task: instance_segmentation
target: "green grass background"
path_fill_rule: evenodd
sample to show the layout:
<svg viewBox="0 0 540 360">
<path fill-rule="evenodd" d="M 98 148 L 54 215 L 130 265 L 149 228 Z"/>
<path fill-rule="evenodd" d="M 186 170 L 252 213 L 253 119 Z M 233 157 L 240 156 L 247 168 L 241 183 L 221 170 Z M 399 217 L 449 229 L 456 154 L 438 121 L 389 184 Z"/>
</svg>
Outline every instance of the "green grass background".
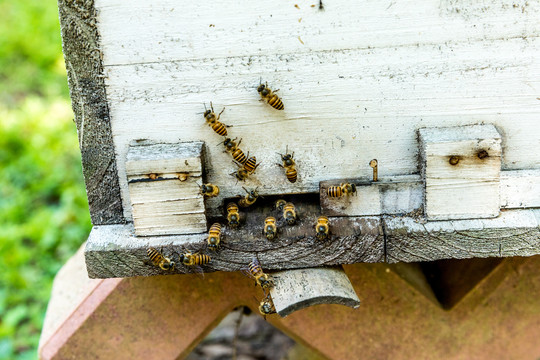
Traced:
<svg viewBox="0 0 540 360">
<path fill-rule="evenodd" d="M 57 2 L 49 0 L 0 0 L 0 359 L 37 359 L 37 346 L 54 276 L 62 265 L 86 239 L 91 227 L 83 179 L 75 125 L 73 121 L 61 44 Z"/>
</svg>

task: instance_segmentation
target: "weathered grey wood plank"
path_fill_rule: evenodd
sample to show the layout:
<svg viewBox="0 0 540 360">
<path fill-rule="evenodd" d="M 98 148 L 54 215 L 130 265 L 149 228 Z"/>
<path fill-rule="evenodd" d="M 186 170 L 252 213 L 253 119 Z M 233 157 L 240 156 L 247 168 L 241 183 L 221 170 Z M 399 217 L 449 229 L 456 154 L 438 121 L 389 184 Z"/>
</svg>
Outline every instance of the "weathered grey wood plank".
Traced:
<svg viewBox="0 0 540 360">
<path fill-rule="evenodd" d="M 74 1 L 58 0 L 64 54 L 73 109 L 77 128 L 82 159 L 82 164 L 91 218 L 94 225 L 121 223 L 125 222 L 119 184 L 115 151 L 113 142 L 109 111 L 105 86 L 102 58 L 101 37 L 96 22 L 97 14 L 93 0 L 86 1 L 78 0 Z"/>
<path fill-rule="evenodd" d="M 94 227 L 89 237 L 85 253 L 89 276 L 93 278 L 144 276 L 172 273 L 185 273 L 191 270 L 181 265 L 176 266 L 175 271 L 165 272 L 150 264 L 146 252 L 149 247 L 154 247 L 178 263 L 178 254 L 188 249 L 193 252 L 202 251 L 212 257 L 211 263 L 203 267 L 205 272 L 218 271 L 236 271 L 246 267 L 256 256 L 265 270 L 275 270 L 312 267 L 362 262 L 384 262 L 384 240 L 378 217 L 330 218 L 330 238 L 322 242 L 315 238 L 314 224 L 319 213 L 317 205 L 307 203 L 297 206 L 298 220 L 295 226 L 285 226 L 280 214 L 265 207 L 258 211 L 242 212 L 246 219 L 240 228 L 234 230 L 224 227 L 222 234 L 222 241 L 220 251 L 214 253 L 206 249 L 206 234 L 149 237 L 135 238 L 132 225 Z M 278 220 L 278 226 L 281 230 L 274 241 L 268 241 L 262 234 L 264 219 L 272 213 Z"/>
<path fill-rule="evenodd" d="M 427 222 L 412 218 L 404 217 L 383 217 L 383 223 L 386 237 L 387 261 L 391 263 L 400 261 L 407 262 L 428 261 L 453 258 L 460 259 L 478 257 L 495 257 L 528 256 L 540 253 L 540 234 L 538 217 L 540 209 L 533 210 L 508 210 L 502 211 L 499 217 L 491 219 L 440 221 Z"/>
<path fill-rule="evenodd" d="M 270 290 L 273 302 L 277 312 L 280 316 L 285 317 L 296 311 L 315 305 L 324 304 L 338 304 L 356 308 L 360 305 L 360 301 L 352 285 L 342 268 L 308 268 L 306 269 L 300 269 L 283 271 L 272 273 L 275 285 Z"/>
</svg>

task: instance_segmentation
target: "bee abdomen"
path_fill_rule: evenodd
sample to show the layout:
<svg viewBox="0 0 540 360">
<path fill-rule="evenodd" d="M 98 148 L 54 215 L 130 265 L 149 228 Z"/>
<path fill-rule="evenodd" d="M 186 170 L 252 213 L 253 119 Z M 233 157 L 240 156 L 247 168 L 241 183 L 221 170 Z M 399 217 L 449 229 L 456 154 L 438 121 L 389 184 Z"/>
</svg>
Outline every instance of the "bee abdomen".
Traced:
<svg viewBox="0 0 540 360">
<path fill-rule="evenodd" d="M 194 256 L 193 254 L 194 260 L 194 264 L 197 265 L 204 265 L 209 263 L 211 259 L 209 255 L 203 254 L 195 254 Z"/>
<path fill-rule="evenodd" d="M 339 186 L 332 186 L 328 188 L 328 193 L 327 191 L 328 197 L 340 197 L 343 195 L 342 190 L 343 189 Z"/>
<path fill-rule="evenodd" d="M 268 100 L 268 104 L 272 106 L 274 108 L 278 110 L 282 110 L 284 109 L 284 105 L 281 99 L 276 95 L 273 96 L 273 97 Z"/>
<path fill-rule="evenodd" d="M 246 169 L 249 173 L 253 173 L 255 170 L 257 166 L 256 161 L 256 157 L 251 157 L 245 161 L 244 165 L 245 171 Z"/>
<path fill-rule="evenodd" d="M 227 211 L 230 212 L 235 212 L 239 210 L 238 206 L 234 203 L 233 204 L 232 202 L 227 205 Z"/>
<path fill-rule="evenodd" d="M 227 136 L 227 130 L 224 124 L 218 121 L 217 121 L 212 125 L 212 129 L 218 134 L 222 136 Z"/>
<path fill-rule="evenodd" d="M 221 231 L 221 224 L 219 223 L 215 223 L 210 227 L 209 232 L 210 233 L 220 233 Z"/>
<path fill-rule="evenodd" d="M 292 183 L 295 183 L 297 180 L 297 170 L 293 168 L 289 169 L 287 169 L 286 174 L 287 179 Z"/>
<path fill-rule="evenodd" d="M 245 164 L 247 159 L 246 155 L 244 153 L 241 149 L 236 149 L 233 153 L 232 155 L 235 161 L 239 162 L 237 163 Z"/>
<path fill-rule="evenodd" d="M 150 248 L 147 250 L 147 254 L 150 259 L 153 263 L 157 263 L 161 260 L 162 256 L 155 248 Z"/>
</svg>

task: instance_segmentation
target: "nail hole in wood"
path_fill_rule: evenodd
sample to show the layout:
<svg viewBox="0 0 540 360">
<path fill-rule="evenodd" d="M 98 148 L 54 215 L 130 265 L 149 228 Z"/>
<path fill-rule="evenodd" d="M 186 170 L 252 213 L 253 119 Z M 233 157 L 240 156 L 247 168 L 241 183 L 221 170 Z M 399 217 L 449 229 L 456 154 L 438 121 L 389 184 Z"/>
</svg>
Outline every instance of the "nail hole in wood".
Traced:
<svg viewBox="0 0 540 360">
<path fill-rule="evenodd" d="M 488 157 L 489 155 L 487 151 L 482 149 L 478 151 L 477 155 L 479 159 L 484 159 Z"/>
<path fill-rule="evenodd" d="M 459 158 L 458 156 L 451 156 L 449 159 L 449 163 L 454 166 L 458 164 L 460 159 Z"/>
</svg>

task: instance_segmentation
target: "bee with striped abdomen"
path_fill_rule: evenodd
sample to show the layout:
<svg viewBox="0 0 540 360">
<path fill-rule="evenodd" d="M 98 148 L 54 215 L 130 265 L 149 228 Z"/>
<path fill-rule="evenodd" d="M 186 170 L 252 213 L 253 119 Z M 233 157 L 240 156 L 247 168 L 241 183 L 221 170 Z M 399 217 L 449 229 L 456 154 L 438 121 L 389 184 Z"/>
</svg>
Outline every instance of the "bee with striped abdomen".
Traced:
<svg viewBox="0 0 540 360">
<path fill-rule="evenodd" d="M 290 225 L 294 225 L 296 221 L 296 217 L 297 217 L 295 206 L 291 202 L 287 202 L 283 208 L 283 217 L 289 226 Z"/>
<path fill-rule="evenodd" d="M 355 193 L 356 193 L 356 186 L 355 184 L 347 183 L 342 183 L 341 186 L 344 195 L 351 195 Z"/>
<path fill-rule="evenodd" d="M 266 315 L 275 314 L 276 312 L 275 306 L 271 297 L 269 293 L 260 303 L 259 306 L 259 310 L 262 315 L 266 318 Z"/>
<path fill-rule="evenodd" d="M 294 151 L 292 154 L 288 153 L 288 146 L 286 149 L 286 153 L 284 154 L 279 154 L 281 157 L 283 164 L 283 165 L 279 164 L 277 164 L 285 169 L 286 169 L 286 176 L 288 180 L 292 183 L 295 183 L 297 180 L 297 171 L 295 166 L 295 162 L 293 158 L 294 156 Z"/>
<path fill-rule="evenodd" d="M 189 251 L 186 250 L 186 252 L 182 254 L 180 254 L 180 261 L 185 265 L 191 267 L 199 266 L 207 264 L 211 261 L 211 257 L 209 255 L 197 253 L 193 254 Z"/>
<path fill-rule="evenodd" d="M 268 87 L 267 83 L 265 84 L 260 83 L 259 87 L 257 89 L 262 99 L 266 100 L 267 103 L 271 106 L 277 110 L 283 110 L 284 106 L 282 100 L 274 93 L 280 90 L 277 90 L 273 91 Z"/>
<path fill-rule="evenodd" d="M 227 217 L 228 223 L 231 228 L 235 228 L 239 226 L 240 222 L 240 215 L 238 205 L 232 202 L 228 204 L 226 208 L 227 212 Z"/>
<path fill-rule="evenodd" d="M 288 203 L 285 200 L 281 199 L 280 199 L 275 202 L 275 207 L 279 212 L 283 211 L 283 207 Z"/>
<path fill-rule="evenodd" d="M 277 231 L 276 221 L 275 217 L 270 216 L 265 219 L 264 227 L 264 231 L 263 229 L 264 234 L 268 240 L 273 240 L 277 235 Z"/>
<path fill-rule="evenodd" d="M 233 154 L 238 148 L 242 140 L 241 138 L 238 142 L 239 143 L 236 142 L 237 138 L 234 139 L 234 140 L 230 138 L 226 138 L 223 143 L 223 144 L 225 147 L 225 151 L 230 153 Z"/>
<path fill-rule="evenodd" d="M 350 195 L 356 192 L 356 186 L 355 184 L 347 183 L 343 183 L 339 185 L 341 186 L 332 186 L 328 187 L 327 191 L 328 197 L 340 197 L 346 195 Z"/>
<path fill-rule="evenodd" d="M 151 247 L 147 249 L 147 254 L 150 259 L 154 265 L 159 267 L 163 270 L 170 271 L 168 270 L 173 270 L 175 266 L 175 263 L 168 258 L 163 256 L 161 252 L 152 247 Z"/>
<path fill-rule="evenodd" d="M 201 185 L 200 188 L 200 193 L 204 196 L 209 198 L 218 196 L 219 192 L 219 187 L 210 183 L 209 183 Z"/>
<path fill-rule="evenodd" d="M 327 238 L 329 234 L 329 221 L 328 217 L 324 216 L 319 216 L 317 220 L 317 222 L 315 226 L 316 236 L 319 240 L 323 240 Z"/>
<path fill-rule="evenodd" d="M 208 244 L 208 248 L 210 248 L 210 250 L 217 251 L 219 248 L 221 240 L 221 224 L 219 223 L 215 223 L 210 227 L 209 232 L 208 238 L 207 240 Z"/>
<path fill-rule="evenodd" d="M 253 156 L 248 158 L 241 168 L 231 174 L 235 174 L 236 178 L 241 181 L 245 181 L 251 174 L 253 174 L 256 169 L 259 165 L 261 163 L 256 163 L 256 158 L 257 157 Z"/>
<path fill-rule="evenodd" d="M 266 295 L 266 290 L 272 287 L 274 284 L 272 277 L 265 273 L 263 271 L 257 259 L 253 258 L 252 262 L 249 263 L 247 269 L 243 269 L 243 272 L 250 277 L 255 279 L 257 285 L 261 286 Z"/>
<path fill-rule="evenodd" d="M 249 191 L 244 187 L 242 187 L 245 191 L 247 193 L 243 199 L 239 200 L 238 205 L 242 207 L 248 207 L 255 203 L 259 195 L 257 191 L 257 189 Z"/>
<path fill-rule="evenodd" d="M 230 127 L 224 124 L 219 121 L 220 115 L 224 112 L 225 108 L 216 116 L 216 115 L 213 108 L 212 102 L 210 102 L 211 108 L 211 110 L 207 109 L 205 104 L 205 110 L 204 117 L 209 126 L 218 134 L 222 136 L 227 136 L 227 129 L 225 128 Z"/>
</svg>

